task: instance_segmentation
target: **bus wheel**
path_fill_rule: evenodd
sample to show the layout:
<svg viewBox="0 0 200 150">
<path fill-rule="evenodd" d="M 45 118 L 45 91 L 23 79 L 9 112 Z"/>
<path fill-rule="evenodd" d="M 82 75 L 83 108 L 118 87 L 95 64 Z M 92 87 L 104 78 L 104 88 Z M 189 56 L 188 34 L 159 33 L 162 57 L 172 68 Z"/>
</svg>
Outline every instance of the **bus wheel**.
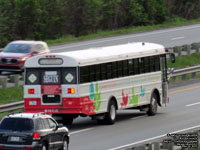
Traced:
<svg viewBox="0 0 200 150">
<path fill-rule="evenodd" d="M 106 114 L 104 119 L 105 123 L 110 125 L 114 124 L 117 116 L 116 109 L 117 107 L 114 101 L 111 100 L 108 107 L 108 112 Z"/>
<path fill-rule="evenodd" d="M 150 116 L 154 116 L 157 112 L 157 101 L 158 99 L 156 94 L 154 92 L 153 95 L 151 97 L 151 101 L 149 105 L 149 110 L 148 108 L 147 114 Z"/>
</svg>

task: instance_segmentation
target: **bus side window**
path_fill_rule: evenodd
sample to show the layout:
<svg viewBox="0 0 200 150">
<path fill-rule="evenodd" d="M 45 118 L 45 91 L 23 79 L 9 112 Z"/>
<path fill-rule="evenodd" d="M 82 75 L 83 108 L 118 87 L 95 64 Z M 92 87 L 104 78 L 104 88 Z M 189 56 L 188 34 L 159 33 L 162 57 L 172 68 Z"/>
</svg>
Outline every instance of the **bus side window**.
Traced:
<svg viewBox="0 0 200 150">
<path fill-rule="evenodd" d="M 118 62 L 112 62 L 112 66 L 114 66 L 112 68 L 113 72 L 112 70 L 113 74 L 113 78 L 117 78 L 118 76 L 118 64 L 117 66 Z"/>
<path fill-rule="evenodd" d="M 100 81 L 101 79 L 101 65 L 99 64 L 97 65 L 96 66 L 96 81 Z"/>
<path fill-rule="evenodd" d="M 101 65 L 101 74 L 102 80 L 106 80 L 107 78 L 107 70 L 106 63 L 102 64 Z"/>
<path fill-rule="evenodd" d="M 158 55 L 159 56 L 155 56 L 155 71 L 160 71 L 160 56 Z"/>
<path fill-rule="evenodd" d="M 113 76 L 112 73 L 113 75 L 112 70 L 112 63 L 107 63 L 107 77 L 108 79 L 112 79 L 113 77 Z"/>
<path fill-rule="evenodd" d="M 139 66 L 140 74 L 143 73 L 145 73 L 144 62 L 144 58 L 139 58 Z"/>
<path fill-rule="evenodd" d="M 145 57 L 144 60 L 144 69 L 145 73 L 149 73 L 150 71 L 149 57 Z"/>
<path fill-rule="evenodd" d="M 89 66 L 83 66 L 85 67 L 80 67 L 80 83 L 85 83 L 89 82 Z"/>
<path fill-rule="evenodd" d="M 123 63 L 123 76 L 128 76 L 128 60 L 124 60 Z"/>
<path fill-rule="evenodd" d="M 155 70 L 155 56 L 150 56 L 150 72 L 154 72 Z"/>
<path fill-rule="evenodd" d="M 89 72 L 90 76 L 90 82 L 96 81 L 96 65 L 93 65 L 89 66 L 90 70 L 89 68 L 90 72 L 90 74 Z"/>
<path fill-rule="evenodd" d="M 122 77 L 123 75 L 123 65 L 122 61 L 118 61 L 118 77 Z"/>
<path fill-rule="evenodd" d="M 134 60 L 132 59 L 130 60 L 128 60 L 128 69 L 129 75 L 134 75 Z"/>
<path fill-rule="evenodd" d="M 134 72 L 135 74 L 139 74 L 139 59 L 137 58 L 135 59 L 134 60 Z"/>
</svg>

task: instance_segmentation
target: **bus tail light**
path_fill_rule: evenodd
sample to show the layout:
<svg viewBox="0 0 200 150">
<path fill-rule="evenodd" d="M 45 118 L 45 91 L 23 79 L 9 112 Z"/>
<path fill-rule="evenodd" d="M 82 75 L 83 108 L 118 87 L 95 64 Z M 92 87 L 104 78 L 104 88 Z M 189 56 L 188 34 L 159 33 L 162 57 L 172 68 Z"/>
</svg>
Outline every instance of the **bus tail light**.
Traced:
<svg viewBox="0 0 200 150">
<path fill-rule="evenodd" d="M 73 88 L 68 88 L 68 94 L 74 94 L 75 93 L 75 89 Z"/>
<path fill-rule="evenodd" d="M 35 94 L 35 89 L 28 89 L 28 94 Z"/>
</svg>

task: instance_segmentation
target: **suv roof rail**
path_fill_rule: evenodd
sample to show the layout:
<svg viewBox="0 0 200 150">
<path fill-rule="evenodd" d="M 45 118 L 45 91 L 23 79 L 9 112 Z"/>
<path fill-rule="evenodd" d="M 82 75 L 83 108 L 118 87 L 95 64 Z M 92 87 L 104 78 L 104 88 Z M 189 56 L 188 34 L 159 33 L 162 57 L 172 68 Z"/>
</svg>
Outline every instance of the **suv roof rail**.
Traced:
<svg viewBox="0 0 200 150">
<path fill-rule="evenodd" d="M 44 115 L 46 114 L 43 112 L 39 112 L 41 113 L 35 113 L 33 116 L 33 118 L 37 116 Z"/>
</svg>

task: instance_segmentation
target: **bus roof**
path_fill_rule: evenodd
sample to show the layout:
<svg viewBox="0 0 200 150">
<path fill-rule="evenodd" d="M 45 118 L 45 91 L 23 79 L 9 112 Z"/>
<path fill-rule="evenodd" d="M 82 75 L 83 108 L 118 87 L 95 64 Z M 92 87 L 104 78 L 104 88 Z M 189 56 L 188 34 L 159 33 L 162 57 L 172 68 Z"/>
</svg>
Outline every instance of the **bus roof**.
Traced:
<svg viewBox="0 0 200 150">
<path fill-rule="evenodd" d="M 120 45 L 111 46 L 105 47 L 92 48 L 84 50 L 70 51 L 71 52 L 54 53 L 46 54 L 33 57 L 27 60 L 25 64 L 25 67 L 38 67 L 39 63 L 38 65 L 33 65 L 32 61 L 37 62 L 41 58 L 45 58 L 46 56 L 53 55 L 57 58 L 61 58 L 64 60 L 63 65 L 64 66 L 82 66 L 86 65 L 102 63 L 112 61 L 116 61 L 120 60 L 127 59 L 142 57 L 154 55 L 164 54 L 165 50 L 163 46 L 158 44 L 152 43 L 145 43 L 139 42 L 137 43 L 131 43 Z M 49 64 L 48 67 L 50 67 Z"/>
</svg>

